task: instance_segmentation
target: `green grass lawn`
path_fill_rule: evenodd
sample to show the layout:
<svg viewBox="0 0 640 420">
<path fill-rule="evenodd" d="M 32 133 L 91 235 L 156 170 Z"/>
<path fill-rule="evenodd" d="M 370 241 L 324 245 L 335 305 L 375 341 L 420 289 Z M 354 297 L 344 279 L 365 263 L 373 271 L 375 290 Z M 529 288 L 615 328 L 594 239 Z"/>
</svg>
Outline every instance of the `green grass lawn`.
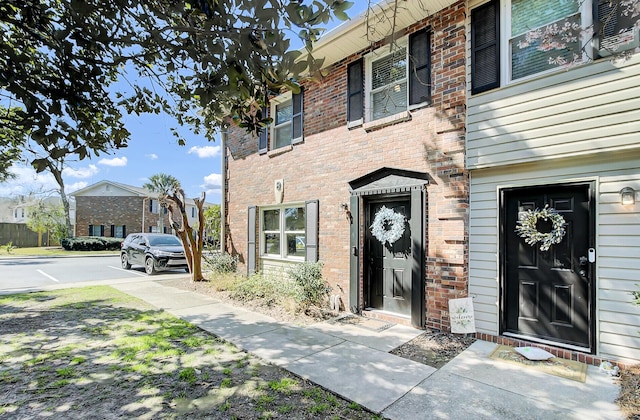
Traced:
<svg viewBox="0 0 640 420">
<path fill-rule="evenodd" d="M 210 333 L 111 287 L 100 286 L 33 293 L 0 296 L 0 417 L 27 418 L 113 418 L 266 419 L 275 417 L 293 419 L 375 419 L 376 415 L 274 365 L 268 364 Z"/>
</svg>

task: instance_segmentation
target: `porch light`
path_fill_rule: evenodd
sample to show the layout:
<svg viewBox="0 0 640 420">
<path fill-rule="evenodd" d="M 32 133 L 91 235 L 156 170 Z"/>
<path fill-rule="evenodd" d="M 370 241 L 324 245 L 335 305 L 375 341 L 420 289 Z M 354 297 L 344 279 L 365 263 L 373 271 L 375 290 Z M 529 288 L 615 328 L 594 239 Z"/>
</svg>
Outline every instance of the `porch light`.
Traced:
<svg viewBox="0 0 640 420">
<path fill-rule="evenodd" d="M 635 190 L 630 187 L 626 187 L 621 190 L 620 191 L 620 200 L 622 205 L 631 205 L 635 204 Z"/>
</svg>

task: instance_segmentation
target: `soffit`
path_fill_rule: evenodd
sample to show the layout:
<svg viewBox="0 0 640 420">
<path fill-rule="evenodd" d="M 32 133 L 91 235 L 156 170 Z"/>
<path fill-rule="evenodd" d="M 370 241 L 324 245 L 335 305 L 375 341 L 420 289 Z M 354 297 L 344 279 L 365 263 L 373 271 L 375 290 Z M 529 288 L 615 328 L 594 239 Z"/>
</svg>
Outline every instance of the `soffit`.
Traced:
<svg viewBox="0 0 640 420">
<path fill-rule="evenodd" d="M 313 56 L 317 58 L 324 58 L 323 68 L 325 68 L 349 56 L 367 48 L 372 44 L 381 40 L 392 32 L 394 11 L 396 6 L 396 0 L 383 0 L 356 16 L 324 34 L 313 46 Z M 397 13 L 395 17 L 395 27 L 397 32 L 453 4 L 455 0 L 397 0 Z"/>
</svg>

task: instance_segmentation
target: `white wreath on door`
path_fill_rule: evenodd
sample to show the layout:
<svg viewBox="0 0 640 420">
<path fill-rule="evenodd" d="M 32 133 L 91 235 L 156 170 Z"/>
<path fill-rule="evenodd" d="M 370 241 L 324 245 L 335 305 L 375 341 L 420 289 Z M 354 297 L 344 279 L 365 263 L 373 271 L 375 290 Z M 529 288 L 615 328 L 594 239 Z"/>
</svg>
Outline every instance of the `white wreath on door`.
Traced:
<svg viewBox="0 0 640 420">
<path fill-rule="evenodd" d="M 565 227 L 566 223 L 565 218 L 547 204 L 544 209 L 527 210 L 526 212 L 521 213 L 515 229 L 519 236 L 524 239 L 526 243 L 532 246 L 540 242 L 540 251 L 547 251 L 553 245 L 561 242 L 566 233 Z M 551 221 L 552 225 L 551 231 L 547 233 L 542 233 L 537 230 L 537 224 L 538 220 Z"/>
<path fill-rule="evenodd" d="M 372 235 L 378 239 L 382 243 L 387 243 L 392 244 L 402 237 L 404 233 L 406 220 L 405 216 L 383 205 L 376 213 L 374 219 L 373 223 L 370 228 Z"/>
</svg>

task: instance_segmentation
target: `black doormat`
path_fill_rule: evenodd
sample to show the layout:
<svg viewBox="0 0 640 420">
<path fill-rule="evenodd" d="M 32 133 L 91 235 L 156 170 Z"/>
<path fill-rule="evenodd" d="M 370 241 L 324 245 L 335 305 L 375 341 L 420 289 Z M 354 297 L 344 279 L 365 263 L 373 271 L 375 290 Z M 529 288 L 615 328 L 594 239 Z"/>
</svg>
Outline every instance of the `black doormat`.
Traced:
<svg viewBox="0 0 640 420">
<path fill-rule="evenodd" d="M 385 321 L 361 316 L 359 316 L 348 314 L 328 321 L 329 323 L 334 324 L 351 325 L 377 332 L 381 332 L 394 326 L 396 324 Z"/>
</svg>

